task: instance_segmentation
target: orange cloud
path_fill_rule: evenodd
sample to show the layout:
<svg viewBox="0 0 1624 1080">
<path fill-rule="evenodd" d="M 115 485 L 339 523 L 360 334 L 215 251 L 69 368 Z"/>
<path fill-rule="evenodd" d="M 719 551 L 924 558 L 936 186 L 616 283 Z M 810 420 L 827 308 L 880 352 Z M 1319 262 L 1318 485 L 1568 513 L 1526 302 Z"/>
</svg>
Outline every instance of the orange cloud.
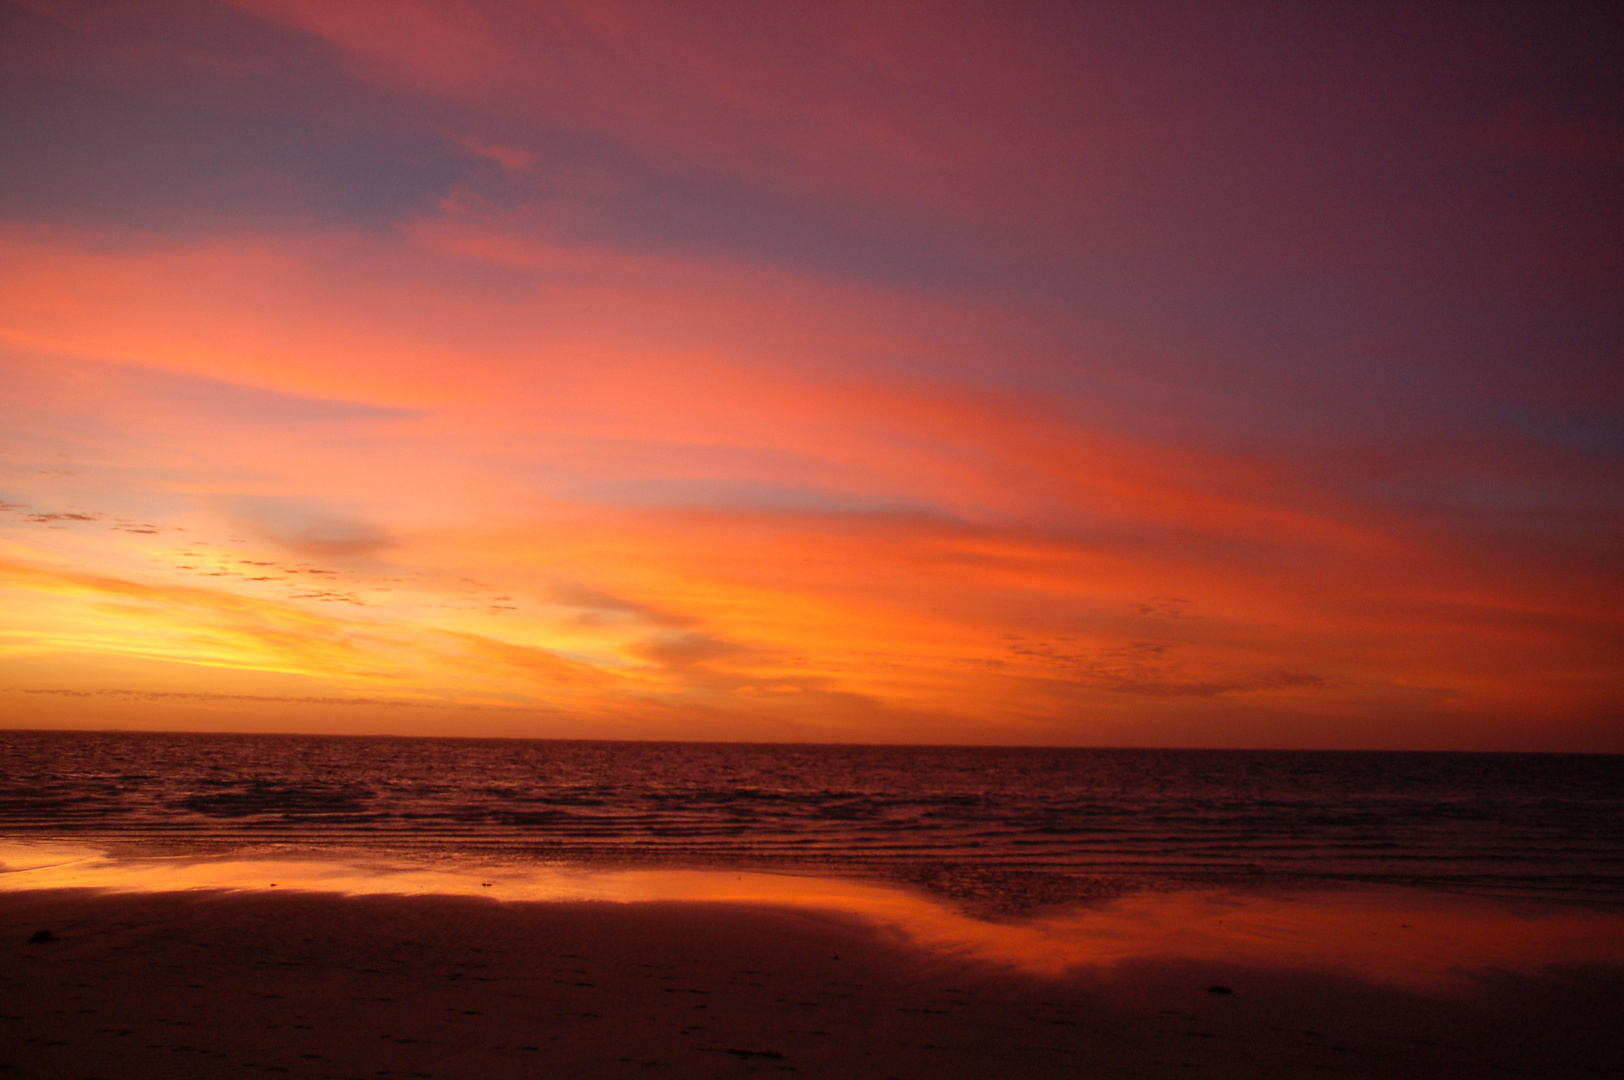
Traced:
<svg viewBox="0 0 1624 1080">
<path fill-rule="evenodd" d="M 487 709 L 515 727 L 572 716 L 580 732 L 882 740 L 1619 748 L 1624 584 L 1616 559 L 1618 469 L 1610 431 L 1475 394 L 1494 366 L 1468 337 L 1435 346 L 1434 327 L 1495 311 L 1504 250 L 1445 274 L 1394 238 L 1418 225 L 1365 214 L 1349 186 L 1320 185 L 1297 112 L 1268 112 L 1210 69 L 1176 65 L 1151 101 L 1144 75 L 1173 43 L 1141 37 L 1120 52 L 1087 12 L 1049 34 L 1025 13 L 974 12 L 952 20 L 840 5 L 806 16 L 654 5 L 240 0 L 232 27 L 268 38 L 253 64 L 204 31 L 161 55 L 215 74 L 305 63 L 276 116 L 295 136 L 319 122 L 411 133 L 357 164 L 344 141 L 303 147 L 313 177 L 354 192 L 347 211 L 235 213 L 167 228 L 109 205 L 102 216 L 10 211 L 0 222 L 0 510 L 2 689 L 86 692 L 97 701 L 251 703 L 260 717 L 326 702 L 413 703 L 450 733 Z M 395 202 L 366 199 L 419 156 L 437 163 Z M 1594 281 L 1553 239 L 1529 260 Z M 158 86 L 135 43 L 118 54 Z"/>
<path fill-rule="evenodd" d="M 59 366 L 76 388 L 51 408 L 119 416 L 105 449 L 125 471 L 83 481 L 80 497 L 129 497 L 130 467 L 146 463 L 154 529 L 185 527 L 182 534 L 117 532 L 109 520 L 71 522 L 107 574 L 40 570 L 66 538 L 28 549 L 35 569 L 8 572 L 36 597 L 11 617 L 50 649 L 119 652 L 319 676 L 360 695 L 530 704 L 600 713 L 671 707 L 675 735 L 696 715 L 769 717 L 824 736 L 1130 742 L 1345 738 L 1353 716 L 1491 715 L 1498 733 L 1517 716 L 1588 715 L 1615 692 L 1613 594 L 1550 566 L 1505 564 L 1492 547 L 1325 486 L 1304 461 L 1127 436 L 1067 419 L 1067 404 L 1023 391 L 815 360 L 873 353 L 871 329 L 920 352 L 964 352 L 962 312 L 917 296 L 849 298 L 819 280 L 740 278 L 727 266 L 634 263 L 492 235 L 507 255 L 429 229 L 403 247 L 342 237 L 87 252 L 76 240 L 13 236 L 3 331 L 60 355 L 118 357 L 246 387 L 240 397 L 107 373 L 138 369 Z M 515 298 L 458 290 L 458 266 L 493 259 L 547 281 L 552 322 L 537 321 Z M 445 327 L 419 336 L 407 310 L 444 314 L 478 302 L 494 325 L 470 344 Z M 330 289 L 310 289 L 307 269 L 336 244 L 355 253 Z M 652 312 L 653 326 L 588 334 L 612 313 Z M 159 559 L 174 580 L 208 578 L 210 587 L 134 584 Z M 31 301 L 70 290 L 71 313 Z M 699 336 L 691 346 L 664 333 L 682 324 Z M 155 452 L 178 433 L 188 456 Z M 310 396 L 367 392 L 359 403 Z"/>
</svg>

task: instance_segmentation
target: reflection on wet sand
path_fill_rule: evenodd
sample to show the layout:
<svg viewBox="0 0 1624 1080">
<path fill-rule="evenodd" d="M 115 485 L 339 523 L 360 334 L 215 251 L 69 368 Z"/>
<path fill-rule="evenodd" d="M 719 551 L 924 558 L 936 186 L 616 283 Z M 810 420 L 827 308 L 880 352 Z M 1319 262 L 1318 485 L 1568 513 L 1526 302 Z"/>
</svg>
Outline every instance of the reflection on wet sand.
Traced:
<svg viewBox="0 0 1624 1080">
<path fill-rule="evenodd" d="M 971 917 L 931 897 L 902 888 L 859 881 L 732 871 L 666 870 L 593 871 L 545 866 L 486 868 L 430 867 L 309 860 L 118 859 L 91 848 L 16 844 L 0 847 L 0 890 L 86 889 L 113 892 L 175 892 L 195 890 L 269 890 L 357 895 L 460 895 L 514 902 L 560 901 L 725 903 L 820 910 L 863 918 L 923 948 L 1045 975 L 1140 960 L 1171 959 L 1318 970 L 1414 986 L 1440 986 L 1483 972 L 1530 972 L 1583 964 L 1624 965 L 1624 913 L 1391 889 L 1368 889 L 1260 894 L 1212 891 L 1143 892 L 1095 906 L 1015 921 L 991 921 Z"/>
</svg>

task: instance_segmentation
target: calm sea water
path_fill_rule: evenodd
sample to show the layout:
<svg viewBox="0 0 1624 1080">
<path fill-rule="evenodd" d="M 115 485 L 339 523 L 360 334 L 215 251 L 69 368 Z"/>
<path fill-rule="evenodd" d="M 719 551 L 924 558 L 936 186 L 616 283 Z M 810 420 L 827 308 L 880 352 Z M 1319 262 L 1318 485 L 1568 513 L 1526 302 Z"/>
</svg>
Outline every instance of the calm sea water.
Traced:
<svg viewBox="0 0 1624 1080">
<path fill-rule="evenodd" d="M 363 851 L 412 860 L 536 861 L 595 865 L 734 866 L 855 875 L 907 882 L 989 909 L 1018 910 L 1111 895 L 1135 888 L 1194 885 L 1293 886 L 1378 883 L 1624 905 L 1624 757 L 1553 755 L 1194 751 L 749 745 L 157 734 L 0 732 L 0 835 L 98 843 L 127 854 L 277 854 Z"/>
</svg>

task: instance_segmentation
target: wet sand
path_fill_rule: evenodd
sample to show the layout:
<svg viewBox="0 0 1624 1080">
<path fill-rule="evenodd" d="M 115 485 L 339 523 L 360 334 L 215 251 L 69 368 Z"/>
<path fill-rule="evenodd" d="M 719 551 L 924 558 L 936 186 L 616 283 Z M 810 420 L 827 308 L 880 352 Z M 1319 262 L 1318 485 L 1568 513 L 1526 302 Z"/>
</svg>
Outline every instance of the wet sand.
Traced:
<svg viewBox="0 0 1624 1080">
<path fill-rule="evenodd" d="M 620 1077 L 719 1077 L 790 1074 L 821 1077 L 1268 1077 L 1302 1075 L 1371 1077 L 1624 1076 L 1624 969 L 1614 963 L 1466 973 L 1430 988 L 1287 965 L 1145 957 L 1045 974 L 958 951 L 921 946 L 896 929 L 838 911 L 729 902 L 500 901 L 470 896 L 349 896 L 314 892 L 201 890 L 150 893 L 45 888 L 0 893 L 0 1077 Z M 58 940 L 29 943 L 44 928 Z"/>
</svg>

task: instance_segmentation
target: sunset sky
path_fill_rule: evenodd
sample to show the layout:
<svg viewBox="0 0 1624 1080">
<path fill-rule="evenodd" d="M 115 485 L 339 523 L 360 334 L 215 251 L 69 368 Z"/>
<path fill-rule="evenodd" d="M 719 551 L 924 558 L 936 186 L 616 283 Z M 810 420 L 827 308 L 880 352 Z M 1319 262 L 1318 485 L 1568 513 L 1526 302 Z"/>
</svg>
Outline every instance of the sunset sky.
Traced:
<svg viewBox="0 0 1624 1080">
<path fill-rule="evenodd" d="M 10 1 L 0 6 L 0 717 L 4 726 L 706 739 L 1194 746 L 1624 750 L 1624 95 L 1617 19 L 1541 4 L 762 4 L 378 0 Z"/>
</svg>

